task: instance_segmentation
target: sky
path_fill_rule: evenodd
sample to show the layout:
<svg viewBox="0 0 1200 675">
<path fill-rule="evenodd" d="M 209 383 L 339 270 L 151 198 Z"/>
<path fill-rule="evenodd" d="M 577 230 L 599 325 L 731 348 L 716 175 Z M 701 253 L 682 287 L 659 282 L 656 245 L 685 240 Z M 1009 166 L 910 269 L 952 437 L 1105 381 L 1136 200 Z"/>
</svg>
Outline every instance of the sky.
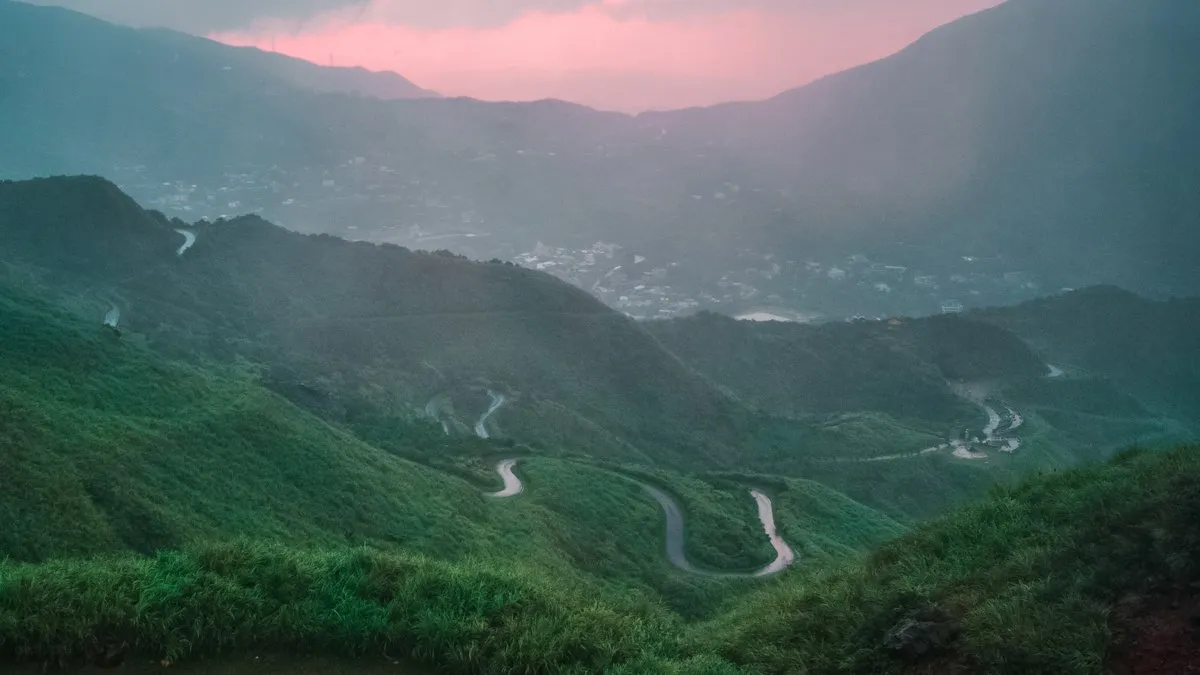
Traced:
<svg viewBox="0 0 1200 675">
<path fill-rule="evenodd" d="M 831 73 L 893 54 L 936 26 L 997 4 L 1001 0 L 38 0 L 43 4 L 59 4 L 128 25 L 169 27 L 239 45 L 257 46 L 320 63 L 396 71 L 423 87 L 445 94 L 496 100 L 564 99 L 604 109 L 632 112 L 766 98 Z"/>
</svg>

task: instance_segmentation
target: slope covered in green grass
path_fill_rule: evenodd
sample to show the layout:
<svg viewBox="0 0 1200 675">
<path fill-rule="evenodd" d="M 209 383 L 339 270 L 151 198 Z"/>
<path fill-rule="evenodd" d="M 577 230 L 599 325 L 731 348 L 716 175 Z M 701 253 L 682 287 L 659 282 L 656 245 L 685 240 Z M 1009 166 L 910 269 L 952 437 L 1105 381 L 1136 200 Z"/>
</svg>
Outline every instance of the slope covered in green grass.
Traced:
<svg viewBox="0 0 1200 675">
<path fill-rule="evenodd" d="M 979 495 L 986 486 L 1027 469 L 1051 468 L 1102 456 L 1131 441 L 1178 439 L 1156 410 L 1113 427 L 1075 414 L 1071 393 L 1051 388 L 1028 413 L 1053 431 L 1025 444 L 1015 463 L 1003 458 L 968 466 L 946 458 L 876 467 L 848 463 L 918 453 L 985 424 L 979 407 L 959 396 L 948 380 L 988 381 L 995 396 L 1020 408 L 1027 383 L 1043 379 L 1045 364 L 1010 331 L 972 319 L 947 318 L 807 326 L 738 322 L 710 315 L 680 321 L 639 324 L 548 275 L 510 265 L 477 263 L 456 257 L 292 233 L 252 217 L 195 226 L 196 245 L 177 257 L 180 224 L 140 208 L 114 186 L 96 177 L 0 183 L 0 277 L 40 291 L 77 315 L 98 323 L 112 304 L 121 310 L 122 340 L 205 370 L 217 362 L 329 423 L 391 454 L 474 481 L 486 480 L 487 467 L 478 460 L 492 447 L 467 439 L 496 391 L 507 400 L 489 421 L 492 435 L 545 456 L 593 459 L 688 472 L 739 470 L 816 479 L 898 519 L 922 518 Z M 456 437 L 445 439 L 440 422 Z"/>
<path fill-rule="evenodd" d="M 609 580 L 640 579 L 638 570 L 662 572 L 660 508 L 634 481 L 581 457 L 530 456 L 518 468 L 531 488 L 518 499 L 497 500 L 484 496 L 496 480 L 489 459 L 513 451 L 506 443 L 447 439 L 432 422 L 395 424 L 374 434 L 388 444 L 372 445 L 299 409 L 258 385 L 254 373 L 210 365 L 203 368 L 171 362 L 101 326 L 85 323 L 24 292 L 0 284 L 0 390 L 6 433 L 4 512 L 12 526 L 0 536 L 0 551 L 13 559 L 34 560 L 70 552 L 142 551 L 227 536 L 251 536 L 302 544 L 363 543 L 401 547 L 446 557 L 489 552 L 503 555 L 556 550 L 578 567 L 597 566 Z M 746 489 L 724 490 L 698 479 L 660 470 L 655 481 L 695 512 L 689 522 L 699 559 L 716 568 L 743 568 L 765 563 L 769 552 Z M 462 458 L 463 478 L 397 457 L 408 444 Z M 602 537 L 619 541 L 619 554 L 605 555 Z M 780 520 L 804 518 L 804 514 L 781 511 Z"/>
<path fill-rule="evenodd" d="M 486 407 L 486 389 L 505 393 L 511 401 L 495 420 L 511 439 L 548 445 L 569 441 L 592 456 L 652 462 L 677 468 L 736 462 L 744 445 L 736 423 L 749 412 L 668 352 L 631 319 L 612 310 L 587 293 L 543 273 L 511 265 L 475 263 L 455 256 L 290 232 L 255 217 L 195 225 L 196 244 L 180 257 L 175 252 L 183 237 L 172 230 L 184 225 L 143 209 L 100 177 L 69 177 L 0 184 L 0 267 L 100 319 L 111 303 L 121 310 L 121 330 L 173 359 L 255 363 L 271 388 L 326 420 L 350 426 L 414 420 L 437 397 L 477 400 L 457 411 L 468 432 Z M 592 426 L 598 434 L 577 433 Z"/>
<path fill-rule="evenodd" d="M 98 646 L 124 641 L 149 658 L 195 659 L 231 651 L 288 649 L 306 653 L 369 657 L 379 653 L 460 673 L 874 673 L 929 672 L 950 673 L 1108 673 L 1137 636 L 1139 614 L 1188 598 L 1200 576 L 1195 522 L 1200 513 L 1200 448 L 1184 448 L 1167 453 L 1127 452 L 1114 462 L 1037 478 L 918 528 L 862 559 L 830 559 L 766 583 L 709 621 L 686 623 L 651 602 L 590 591 L 524 561 L 443 563 L 408 554 L 344 548 L 317 550 L 242 543 L 200 546 L 150 557 L 121 556 L 31 564 L 0 563 L 0 656 L 70 660 Z M 910 636 L 939 636 L 920 653 L 902 653 L 916 642 L 887 638 L 903 625 L 917 625 Z"/>
<path fill-rule="evenodd" d="M 485 500 L 471 485 L 383 453 L 299 410 L 245 378 L 163 361 L 97 325 L 81 324 L 42 303 L 7 289 L 0 296 L 0 410 L 4 411 L 4 489 L 0 509 L 7 524 L 0 536 L 0 552 L 14 559 L 35 560 L 71 552 L 144 551 L 222 535 L 242 535 L 316 544 L 361 540 L 462 553 L 486 521 Z"/>
<path fill-rule="evenodd" d="M 141 654 L 173 659 L 248 647 L 303 647 L 353 656 L 385 646 L 415 661 L 433 661 L 457 672 L 591 672 L 599 664 L 665 664 L 675 657 L 681 616 L 704 616 L 757 582 L 694 576 L 672 568 L 663 554 L 663 513 L 653 498 L 628 476 L 581 459 L 526 457 L 518 468 L 528 488 L 516 498 L 494 499 L 478 470 L 475 483 L 395 456 L 307 413 L 259 386 L 252 372 L 171 363 L 107 328 L 82 321 L 23 291 L 0 285 L 0 404 L 4 417 L 3 474 L 7 484 L 0 505 L 6 524 L 0 542 L 0 657 L 72 659 L 108 640 L 129 641 Z M 687 544 L 708 566 L 733 570 L 764 563 L 765 542 L 747 492 L 659 470 L 656 482 L 688 504 Z M 780 490 L 777 523 L 805 520 L 820 504 L 788 504 L 787 490 Z M 843 552 L 861 550 L 891 533 L 887 524 L 869 538 L 846 536 Z M 473 440 L 461 454 L 478 460 L 509 449 Z M 847 517 L 889 522 L 857 504 Z M 701 663 L 692 672 L 721 672 Z"/>
<path fill-rule="evenodd" d="M 1110 385 L 1136 397 L 1148 407 L 1183 421 L 1200 435 L 1200 298 L 1176 298 L 1164 301 L 1150 300 L 1114 287 L 1097 287 L 1029 302 L 1015 307 L 973 312 L 974 317 L 1008 329 L 1024 338 L 1040 352 L 1046 360 L 1069 371 L 1088 373 L 1104 378 Z M 1124 414 L 1128 412 L 1127 402 L 1096 409 L 1092 398 L 1093 412 Z"/>
<path fill-rule="evenodd" d="M 906 672 L 971 673 L 1106 673 L 1122 647 L 1114 609 L 1136 597 L 1163 597 L 1169 602 L 1187 602 L 1200 578 L 1200 543 L 1195 526 L 1200 512 L 1200 448 L 1190 447 L 1164 453 L 1126 452 L 1112 462 L 1034 478 L 1014 488 L 996 488 L 987 499 L 930 522 L 873 553 L 861 563 L 802 570 L 748 596 L 738 607 L 697 631 L 698 644 L 758 673 L 871 673 Z M 953 636 L 912 664 L 884 646 L 888 632 L 908 619 L 944 625 Z"/>
</svg>

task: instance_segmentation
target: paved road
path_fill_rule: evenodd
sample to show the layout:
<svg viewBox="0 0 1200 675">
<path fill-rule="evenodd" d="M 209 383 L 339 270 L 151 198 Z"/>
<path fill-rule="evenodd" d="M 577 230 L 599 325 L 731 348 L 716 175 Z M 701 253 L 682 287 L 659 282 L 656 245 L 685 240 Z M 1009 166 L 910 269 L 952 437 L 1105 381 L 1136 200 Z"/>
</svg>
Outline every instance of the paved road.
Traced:
<svg viewBox="0 0 1200 675">
<path fill-rule="evenodd" d="M 502 479 L 504 487 L 500 492 L 490 493 L 490 496 L 498 498 L 505 498 L 515 496 L 523 492 L 524 488 L 523 482 L 517 477 L 513 471 L 518 460 L 514 459 L 506 459 L 499 462 L 496 466 L 496 470 Z"/>
<path fill-rule="evenodd" d="M 175 229 L 176 232 L 184 236 L 185 241 L 177 251 L 177 256 L 182 256 L 195 244 L 197 237 L 195 233 L 189 230 L 181 229 Z"/>
<path fill-rule="evenodd" d="M 491 438 L 486 426 L 487 421 L 507 402 L 507 398 L 502 394 L 498 394 L 489 390 L 488 394 L 491 398 L 491 403 L 489 408 L 480 418 L 474 428 L 475 433 L 479 438 L 486 439 Z"/>
<path fill-rule="evenodd" d="M 773 513 L 773 503 L 765 493 L 753 489 L 749 491 L 757 504 L 759 521 L 776 552 L 776 558 L 769 564 L 756 572 L 746 573 L 726 573 L 699 569 L 691 564 L 686 557 L 683 514 L 678 504 L 670 495 L 655 487 L 638 482 L 643 489 L 658 501 L 664 512 L 666 521 L 665 548 L 668 559 L 675 567 L 689 573 L 720 577 L 757 577 L 775 575 L 795 563 L 796 556 L 790 546 L 778 535 Z M 504 489 L 489 495 L 493 497 L 502 498 L 516 496 L 524 491 L 523 482 L 513 473 L 518 459 L 506 459 L 497 463 L 496 470 L 504 482 Z"/>
<path fill-rule="evenodd" d="M 775 560 L 760 570 L 750 573 L 733 573 L 711 572 L 697 568 L 687 560 L 685 549 L 684 524 L 682 511 L 675 500 L 668 494 L 657 488 L 643 484 L 643 488 L 658 501 L 664 512 L 666 519 L 665 549 L 670 562 L 679 569 L 691 573 L 723 577 L 750 577 L 767 576 L 779 573 L 795 562 L 795 555 L 789 545 L 777 534 L 773 513 L 773 506 L 769 497 L 760 491 L 754 490 L 750 491 L 758 506 L 759 519 L 777 554 Z"/>
</svg>

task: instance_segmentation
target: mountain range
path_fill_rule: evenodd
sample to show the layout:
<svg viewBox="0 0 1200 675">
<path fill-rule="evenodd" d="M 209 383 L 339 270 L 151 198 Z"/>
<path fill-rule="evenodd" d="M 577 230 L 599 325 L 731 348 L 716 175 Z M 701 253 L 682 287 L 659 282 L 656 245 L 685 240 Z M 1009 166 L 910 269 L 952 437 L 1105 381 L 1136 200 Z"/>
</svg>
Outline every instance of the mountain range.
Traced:
<svg viewBox="0 0 1200 675">
<path fill-rule="evenodd" d="M 97 664 L 241 659 L 253 649 L 349 659 L 341 667 L 369 670 L 381 651 L 392 670 L 431 666 L 452 672 L 785 673 L 800 659 L 825 672 L 953 671 L 963 659 L 977 672 L 1079 672 L 1149 658 L 1146 638 L 1194 577 L 1189 535 L 1198 474 L 1195 449 L 1121 452 L 1130 445 L 1158 448 L 1193 439 L 1200 433 L 1195 300 L 1151 301 L 1111 287 L 1091 288 L 1009 308 L 927 318 L 803 324 L 739 321 L 709 313 L 674 321 L 636 322 L 547 274 L 505 264 L 287 231 L 255 217 L 190 224 L 141 207 L 109 181 L 91 176 L 0 183 L 0 415 L 5 421 L 0 549 L 0 661 L 72 668 L 84 660 Z M 268 655 L 252 667 L 289 669 Z M 1025 633 L 1008 641 L 1014 611 Z"/>
<path fill-rule="evenodd" d="M 393 74 L 329 68 L 167 31 L 121 28 L 71 11 L 0 1 L 0 522 L 0 670 L 366 673 L 768 675 L 800 673 L 1181 673 L 1200 660 L 1200 547 L 1200 317 L 1197 216 L 1200 7 L 1171 0 L 1014 0 L 936 30 L 899 54 L 764 101 L 631 116 L 555 101 L 496 103 L 436 96 Z"/>
<path fill-rule="evenodd" d="M 962 500 L 994 481 L 1033 469 L 1065 466 L 1133 444 L 1189 439 L 1200 427 L 1192 385 L 1199 377 L 1179 360 L 1196 348 L 1186 304 L 1162 304 L 1103 290 L 1072 293 L 1059 300 L 1074 332 L 1054 336 L 1060 322 L 1036 303 L 1005 312 L 815 325 L 738 321 L 712 314 L 661 322 L 636 322 L 548 274 L 501 262 L 481 263 L 442 253 L 289 232 L 254 216 L 191 224 L 146 210 L 103 178 L 71 177 L 0 183 L 0 255 L 11 283 L 36 289 L 84 319 L 112 321 L 125 340 L 197 365 L 216 363 L 252 373 L 256 381 L 312 414 L 409 459 L 461 474 L 471 460 L 446 451 L 447 439 L 490 435 L 533 452 L 681 471 L 751 471 L 818 478 L 899 519 L 925 516 Z M 1020 454 L 996 454 L 978 467 L 952 452 L 952 443 L 985 426 L 985 411 L 1007 407 L 1041 429 L 1041 440 L 1024 439 Z M 1121 307 L 1159 328 L 1162 361 L 1114 359 L 1141 330 L 1105 328 L 1102 307 Z M 911 456 L 938 445 L 943 448 L 880 472 L 860 460 Z M 1073 375 L 1051 379 L 1047 360 Z M 908 490 L 913 481 L 941 487 L 918 493 Z"/>
<path fill-rule="evenodd" d="M 226 194 L 291 228 L 402 243 L 410 226 L 448 238 L 450 247 L 476 256 L 510 258 L 540 242 L 572 248 L 609 241 L 662 267 L 668 287 L 701 304 L 743 267 L 783 266 L 755 282 L 762 301 L 831 314 L 928 312 L 949 296 L 974 305 L 1015 301 L 1063 288 L 1107 282 L 1154 295 L 1194 294 L 1196 153 L 1200 140 L 1191 122 L 1198 107 L 1195 8 L 1179 2 L 1015 0 L 936 30 L 895 56 L 763 101 L 630 117 L 557 102 L 497 104 L 461 99 L 387 101 L 319 92 L 389 90 L 381 78 L 364 87 L 350 84 L 351 75 L 175 34 L 127 30 L 64 11 L 6 2 L 0 8 L 6 53 L 0 73 L 5 177 L 81 172 L 109 174 L 142 199 L 163 198 L 173 214 L 229 210 Z M 832 271 L 854 254 L 903 270 L 900 284 L 813 282 L 800 272 L 805 261 Z M 333 214 L 355 213 L 353 231 Z M 186 194 L 161 185 L 191 185 Z"/>
</svg>

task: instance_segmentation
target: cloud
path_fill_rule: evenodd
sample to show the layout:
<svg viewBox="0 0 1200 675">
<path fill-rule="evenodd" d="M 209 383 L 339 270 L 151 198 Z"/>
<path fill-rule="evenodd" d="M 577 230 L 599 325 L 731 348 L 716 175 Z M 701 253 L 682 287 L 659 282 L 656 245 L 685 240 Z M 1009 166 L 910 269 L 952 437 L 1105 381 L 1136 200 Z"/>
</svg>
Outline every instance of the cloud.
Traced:
<svg viewBox="0 0 1200 675">
<path fill-rule="evenodd" d="M 605 108 L 632 110 L 707 104 L 725 100 L 767 97 L 821 76 L 893 53 L 935 26 L 997 3 L 1001 0 L 33 0 L 45 4 L 59 4 L 134 26 L 158 25 L 209 36 L 233 44 L 258 46 L 314 61 L 396 71 L 426 87 L 445 93 L 491 99 L 563 98 Z"/>
<path fill-rule="evenodd" d="M 326 22 L 331 19 L 396 23 L 422 28 L 439 29 L 458 27 L 493 27 L 503 25 L 529 13 L 570 13 L 589 6 L 601 7 L 609 16 L 619 20 L 669 21 L 707 15 L 741 12 L 759 12 L 797 14 L 811 17 L 837 13 L 885 12 L 894 14 L 902 3 L 920 14 L 922 4 L 958 4 L 968 9 L 981 3 L 974 0 L 912 0 L 911 4 L 897 0 L 27 0 L 37 4 L 59 5 L 126 25 L 167 27 L 198 34 L 249 29 L 255 26 L 291 26 L 294 31 L 307 30 L 313 21 Z"/>
<path fill-rule="evenodd" d="M 424 28 L 481 27 L 502 25 L 529 12 L 571 12 L 587 4 L 590 0 L 30 0 L 36 4 L 58 5 L 125 25 L 166 27 L 197 34 L 246 29 L 256 25 L 291 26 L 293 30 L 305 30 L 313 20 L 327 20 L 332 16 L 354 20 L 383 21 Z"/>
<path fill-rule="evenodd" d="M 366 4 L 366 0 L 29 0 L 35 4 L 56 5 L 82 12 L 113 22 L 140 27 L 166 27 L 199 34 L 215 31 L 243 28 L 262 18 L 279 18 L 288 19 L 301 26 L 305 20 L 332 11 Z"/>
<path fill-rule="evenodd" d="M 903 4 L 874 0 L 835 3 L 831 0 L 739 0 L 734 7 L 732 0 L 597 0 L 569 12 L 561 5 L 525 13 L 503 24 L 483 26 L 423 27 L 391 19 L 399 0 L 377 0 L 358 16 L 342 10 L 313 20 L 305 31 L 287 33 L 262 22 L 251 30 L 218 34 L 213 37 L 229 43 L 265 47 L 325 64 L 331 55 L 337 64 L 398 71 L 424 86 L 448 94 L 494 99 L 562 98 L 604 108 L 629 110 L 709 104 L 724 100 L 764 98 L 829 73 L 891 54 L 933 27 L 974 10 L 997 4 L 998 0 L 914 0 Z"/>
</svg>

